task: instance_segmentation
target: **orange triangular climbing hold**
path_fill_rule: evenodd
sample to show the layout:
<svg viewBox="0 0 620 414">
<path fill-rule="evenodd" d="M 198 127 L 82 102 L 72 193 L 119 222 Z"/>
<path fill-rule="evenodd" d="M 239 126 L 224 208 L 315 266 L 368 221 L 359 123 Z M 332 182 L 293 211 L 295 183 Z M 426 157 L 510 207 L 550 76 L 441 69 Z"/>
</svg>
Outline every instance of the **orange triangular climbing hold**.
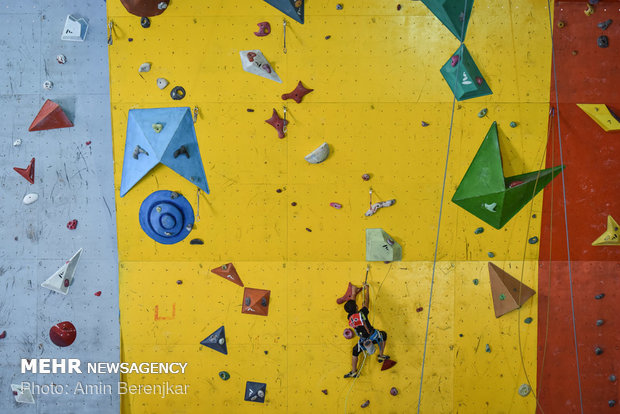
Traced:
<svg viewBox="0 0 620 414">
<path fill-rule="evenodd" d="M 213 269 L 212 268 L 211 272 L 228 280 L 243 287 L 244 285 L 239 276 L 233 264 L 229 263 Z"/>
<path fill-rule="evenodd" d="M 50 100 L 46 100 L 42 107 L 29 128 L 29 131 L 37 131 L 69 127 L 74 127 L 73 123 L 68 118 L 60 106 L 56 103 Z"/>
<path fill-rule="evenodd" d="M 24 169 L 25 168 L 14 167 L 14 170 L 32 184 L 34 184 L 35 164 L 35 158 L 32 158 L 32 159 L 28 167 Z"/>
<path fill-rule="evenodd" d="M 244 292 L 244 296 L 242 308 L 242 313 L 259 315 L 266 316 L 268 315 L 268 311 L 270 295 L 270 290 L 265 290 L 250 288 L 245 288 Z"/>
<path fill-rule="evenodd" d="M 536 293 L 535 291 L 507 273 L 494 264 L 490 262 L 488 264 L 493 303 L 496 317 L 497 318 L 521 306 L 531 297 Z"/>
</svg>

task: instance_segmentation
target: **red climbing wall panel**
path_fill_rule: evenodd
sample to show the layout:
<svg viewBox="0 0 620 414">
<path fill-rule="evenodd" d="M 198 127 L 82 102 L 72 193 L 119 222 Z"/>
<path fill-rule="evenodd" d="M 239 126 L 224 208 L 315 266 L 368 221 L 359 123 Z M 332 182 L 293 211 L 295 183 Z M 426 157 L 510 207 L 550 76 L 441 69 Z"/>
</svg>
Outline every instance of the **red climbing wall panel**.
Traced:
<svg viewBox="0 0 620 414">
<path fill-rule="evenodd" d="M 583 408 L 585 414 L 609 411 L 608 401 L 613 400 L 620 406 L 618 383 L 609 381 L 609 375 L 620 376 L 620 348 L 617 344 L 620 308 L 620 247 L 594 247 L 590 244 L 606 230 L 607 214 L 620 218 L 620 132 L 605 132 L 578 107 L 575 103 L 604 103 L 620 114 L 620 61 L 617 57 L 620 51 L 620 2 L 601 1 L 591 16 L 584 15 L 586 1 L 555 3 L 554 40 L 559 101 L 559 114 L 565 170 L 564 174 L 575 318 Z M 539 281 L 538 396 L 543 413 L 581 413 L 573 328 L 562 182 L 559 176 L 547 189 L 544 196 L 540 251 Z M 550 129 L 550 138 L 547 148 L 547 167 L 560 164 L 557 117 L 553 117 Z M 609 37 L 609 48 L 597 48 L 597 38 L 603 34 Z M 605 32 L 598 27 L 597 23 L 613 18 L 614 22 Z M 552 77 L 550 100 L 556 106 L 555 88 Z M 604 349 L 601 355 L 595 355 L 596 346 Z M 605 293 L 604 299 L 596 300 L 594 296 Z M 556 26 L 559 21 L 565 22 L 563 29 Z M 600 327 L 596 325 L 597 320 L 605 321 Z"/>
</svg>

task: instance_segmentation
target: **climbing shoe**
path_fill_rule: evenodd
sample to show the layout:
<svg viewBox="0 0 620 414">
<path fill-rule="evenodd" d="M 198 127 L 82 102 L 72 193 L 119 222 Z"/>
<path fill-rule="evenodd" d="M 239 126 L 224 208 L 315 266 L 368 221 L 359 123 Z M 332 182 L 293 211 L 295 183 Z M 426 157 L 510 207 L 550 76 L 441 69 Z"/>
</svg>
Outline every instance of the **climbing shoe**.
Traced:
<svg viewBox="0 0 620 414">
<path fill-rule="evenodd" d="M 343 376 L 345 377 L 343 378 L 357 378 L 359 376 L 359 372 L 355 371 L 351 371 Z"/>
<path fill-rule="evenodd" d="M 377 361 L 380 363 L 384 362 L 384 360 L 386 360 L 390 359 L 390 356 L 386 355 L 382 355 L 384 356 L 379 355 L 377 358 Z"/>
</svg>

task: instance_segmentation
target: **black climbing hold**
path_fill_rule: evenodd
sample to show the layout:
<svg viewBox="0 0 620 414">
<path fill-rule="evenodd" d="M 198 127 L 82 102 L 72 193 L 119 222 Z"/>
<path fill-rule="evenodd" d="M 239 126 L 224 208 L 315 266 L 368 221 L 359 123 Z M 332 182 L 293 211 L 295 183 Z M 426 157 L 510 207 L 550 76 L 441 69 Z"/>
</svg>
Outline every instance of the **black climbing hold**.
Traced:
<svg viewBox="0 0 620 414">
<path fill-rule="evenodd" d="M 276 191 L 277 193 L 281 193 L 282 191 L 282 189 L 277 189 Z"/>
<path fill-rule="evenodd" d="M 337 10 L 341 10 L 343 9 L 343 5 L 341 4 L 337 4 L 336 7 Z"/>
<path fill-rule="evenodd" d="M 248 111 L 246 112 L 254 112 L 254 109 L 249 108 L 245 109 Z"/>
<path fill-rule="evenodd" d="M 474 232 L 474 234 L 480 234 L 484 232 L 484 228 L 482 227 L 477 228 Z"/>
<path fill-rule="evenodd" d="M 298 204 L 296 202 L 292 202 L 291 205 L 291 206 L 295 206 Z"/>
<path fill-rule="evenodd" d="M 512 121 L 513 122 L 509 122 L 511 123 L 509 124 L 511 128 L 516 128 L 517 124 L 516 122 Z"/>
<path fill-rule="evenodd" d="M 192 239 L 190 242 L 190 244 L 195 245 L 203 245 L 204 243 L 202 239 L 195 238 L 197 239 Z"/>
<path fill-rule="evenodd" d="M 459 337 L 463 337 L 463 334 L 459 334 Z"/>
<path fill-rule="evenodd" d="M 479 284 L 479 280 L 477 279 L 473 279 L 473 283 L 474 285 L 478 285 Z"/>
<path fill-rule="evenodd" d="M 530 317 L 526 318 L 526 320 L 525 318 L 524 323 L 529 324 L 534 320 Z"/>
<path fill-rule="evenodd" d="M 323 393 L 326 395 L 328 394 L 328 390 L 327 389 L 323 389 L 322 392 Z"/>
<path fill-rule="evenodd" d="M 175 282 L 179 285 L 181 285 L 183 283 L 182 280 L 178 280 Z"/>
<path fill-rule="evenodd" d="M 600 319 L 596 321 L 596 326 L 602 326 L 604 324 L 604 320 Z"/>
<path fill-rule="evenodd" d="M 421 125 L 422 127 L 426 127 L 430 125 L 426 122 L 424 120 L 423 122 L 422 120 Z"/>
<path fill-rule="evenodd" d="M 365 401 L 361 406 L 361 408 L 365 408 L 369 406 L 370 402 L 369 400 Z"/>
<path fill-rule="evenodd" d="M 600 29 L 605 30 L 608 28 L 613 21 L 612 19 L 609 19 L 603 22 L 598 23 L 597 25 Z"/>
<path fill-rule="evenodd" d="M 178 156 L 183 155 L 187 155 L 185 156 L 189 159 L 190 158 L 189 154 L 185 145 L 181 145 L 178 149 L 174 151 L 173 156 L 176 159 Z"/>
<path fill-rule="evenodd" d="M 245 304 L 246 306 L 250 306 L 251 300 L 251 298 L 250 297 L 246 297 L 245 300 Z"/>
<path fill-rule="evenodd" d="M 147 17 L 142 17 L 141 20 L 141 26 L 144 28 L 149 28 L 151 24 L 150 19 Z"/>
<path fill-rule="evenodd" d="M 268 353 L 267 349 L 266 351 L 265 349 L 264 354 L 267 355 Z"/>
<path fill-rule="evenodd" d="M 603 35 L 597 39 L 597 41 L 598 47 L 603 48 L 607 48 L 609 45 L 609 40 L 607 36 Z"/>
<path fill-rule="evenodd" d="M 309 228 L 306 228 L 306 231 L 311 232 L 313 231 Z"/>
<path fill-rule="evenodd" d="M 536 218 L 537 217 L 536 214 L 532 214 L 532 218 Z"/>
<path fill-rule="evenodd" d="M 596 294 L 595 299 L 599 300 L 605 297 L 605 295 L 606 294 L 602 293 L 597 295 Z"/>
<path fill-rule="evenodd" d="M 128 41 L 131 42 L 135 39 L 132 38 L 128 38 Z"/>
<path fill-rule="evenodd" d="M 588 1 L 590 5 L 595 5 L 599 3 L 599 0 L 588 0 Z"/>
<path fill-rule="evenodd" d="M 596 347 L 595 349 L 595 353 L 596 355 L 600 355 L 604 352 L 603 351 L 600 347 Z"/>
<path fill-rule="evenodd" d="M 267 302 L 265 297 L 264 297 L 262 298 L 261 299 L 261 306 L 265 307 L 267 306 Z"/>
<path fill-rule="evenodd" d="M 538 237 L 534 236 L 535 237 L 531 237 L 528 241 L 529 244 L 535 244 L 539 241 Z"/>
<path fill-rule="evenodd" d="M 326 41 L 327 40 L 331 38 L 331 35 L 326 35 L 328 36 L 325 36 Z"/>
<path fill-rule="evenodd" d="M 180 100 L 184 98 L 186 94 L 186 93 L 185 89 L 181 86 L 177 86 L 172 89 L 170 94 L 172 99 L 175 100 Z"/>
</svg>

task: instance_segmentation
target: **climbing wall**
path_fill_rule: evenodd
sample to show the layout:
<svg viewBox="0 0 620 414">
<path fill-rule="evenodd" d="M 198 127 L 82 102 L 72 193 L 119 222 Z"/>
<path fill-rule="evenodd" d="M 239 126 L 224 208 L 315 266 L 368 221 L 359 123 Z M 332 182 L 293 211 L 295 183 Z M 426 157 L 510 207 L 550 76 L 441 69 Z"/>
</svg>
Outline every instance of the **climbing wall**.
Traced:
<svg viewBox="0 0 620 414">
<path fill-rule="evenodd" d="M 538 245 L 527 241 L 540 233 L 542 197 L 538 196 L 499 231 L 449 201 L 493 121 L 497 121 L 505 176 L 540 170 L 545 164 L 549 104 L 550 34 L 546 4 L 531 0 L 514 4 L 476 0 L 467 32 L 467 46 L 494 94 L 457 103 L 439 71 L 460 43 L 420 2 L 372 1 L 335 3 L 324 1 L 306 2 L 306 24 L 300 25 L 264 2 L 247 0 L 235 2 L 189 0 L 172 4 L 146 28 L 117 1 L 108 1 L 108 18 L 114 26 L 109 54 L 120 272 L 122 359 L 129 362 L 159 360 L 188 362 L 186 375 L 123 375 L 131 384 L 189 384 L 187 394 L 165 396 L 140 394 L 122 396 L 122 413 L 246 412 L 253 409 L 271 412 L 413 412 L 419 406 L 422 413 L 535 412 L 535 399 L 517 394 L 522 383 L 536 389 L 537 294 L 520 309 L 495 319 L 487 267 L 488 259 L 530 287 L 537 289 Z M 195 128 L 211 194 L 197 193 L 196 187 L 163 165 L 157 166 L 121 199 L 120 194 L 128 112 L 131 108 L 198 107 Z M 386 351 L 398 364 L 384 372 L 373 356 L 368 358 L 357 381 L 341 378 L 350 369 L 352 342 L 342 337 L 347 315 L 336 302 L 350 282 L 362 284 L 365 272 L 365 229 L 382 227 L 404 249 L 402 262 L 370 264 L 371 320 L 389 335 Z M 187 239 L 172 245 L 157 244 L 141 230 L 137 214 L 144 199 L 155 190 L 178 191 L 190 201 L 197 219 Z M 246 287 L 271 290 L 268 316 L 242 314 L 243 289 L 209 271 L 232 261 Z M 243 71 L 238 51 L 260 49 L 283 82 L 279 83 Z M 227 356 L 199 344 L 223 324 L 226 328 Z M 243 401 L 246 381 L 267 383 L 265 404 Z M 313 91 L 299 104 L 279 99 L 281 94 L 292 91 L 300 80 Z M 285 106 L 289 123 L 283 140 L 267 121 L 275 108 L 281 117 Z M 330 145 L 330 156 L 321 164 L 308 164 L 303 158 L 325 141 Z M 371 187 L 373 202 L 397 199 L 396 204 L 366 218 Z M 263 20 L 271 23 L 272 33 L 260 38 L 253 34 Z M 175 85 L 186 89 L 185 99 L 173 101 L 169 93 Z M 449 155 L 443 204 L 441 200 L 446 155 Z M 156 79 L 165 78 L 171 83 L 160 91 Z M 149 73 L 137 70 L 146 61 L 152 65 Z M 226 382 L 217 375 L 221 370 L 231 374 Z M 397 397 L 389 394 L 391 386 L 399 390 Z M 199 238 L 205 244 L 189 244 Z"/>
<path fill-rule="evenodd" d="M 545 196 L 541 247 L 539 315 L 538 352 L 539 398 L 545 412 L 588 413 L 610 410 L 609 403 L 619 401 L 618 382 L 611 376 L 618 376 L 617 321 L 613 320 L 619 311 L 617 293 L 619 289 L 620 246 L 592 246 L 593 242 L 607 230 L 607 216 L 620 217 L 619 183 L 616 179 L 620 155 L 619 132 L 606 132 L 576 105 L 584 103 L 604 103 L 616 113 L 620 113 L 620 78 L 616 56 L 620 48 L 620 2 L 601 2 L 588 17 L 585 3 L 559 2 L 555 8 L 554 42 L 556 64 L 557 100 L 555 82 L 551 83 L 551 101 L 558 108 L 551 127 L 547 163 L 558 162 L 563 155 L 566 171 L 564 192 L 560 181 L 556 181 Z M 599 48 L 596 40 L 603 35 L 608 37 L 609 48 Z M 605 31 L 596 25 L 611 18 L 613 22 Z M 578 359 L 575 352 L 575 338 L 577 342 Z"/>
<path fill-rule="evenodd" d="M 87 413 L 118 412 L 120 397 L 116 394 L 73 394 L 79 384 L 117 384 L 118 375 L 86 374 L 85 363 L 95 361 L 118 362 L 120 357 L 117 284 L 116 214 L 113 193 L 112 154 L 108 84 L 105 5 L 96 1 L 30 2 L 3 1 L 0 10 L 0 34 L 4 59 L 0 73 L 0 146 L 0 205 L 2 212 L 0 219 L 0 333 L 6 333 L 0 340 L 0 413 L 48 413 L 61 411 Z M 22 374 L 20 368 L 21 358 L 74 358 L 82 360 L 83 374 Z M 30 132 L 28 128 L 47 98 L 59 103 L 74 127 Z M 72 283 L 66 296 L 39 286 L 69 260 L 78 249 L 83 249 Z M 90 25 L 85 42 L 62 42 L 61 35 L 68 13 L 88 18 Z M 49 331 L 52 326 L 61 321 L 72 321 L 77 331 L 75 342 L 67 347 L 59 347 L 50 342 Z M 22 382 L 49 387 L 34 396 L 35 404 L 16 403 L 9 385 Z M 14 171 L 12 167 L 26 168 L 34 156 L 35 160 L 34 184 L 30 183 Z M 26 194 L 38 194 L 38 201 L 28 205 L 21 203 Z M 64 388 L 60 394 L 50 394 L 49 384 L 59 384 Z M 59 53 L 66 57 L 65 64 L 59 64 L 55 58 Z M 43 89 L 46 79 L 54 83 L 51 90 Z M 71 231 L 66 224 L 77 219 L 77 227 Z"/>
</svg>

